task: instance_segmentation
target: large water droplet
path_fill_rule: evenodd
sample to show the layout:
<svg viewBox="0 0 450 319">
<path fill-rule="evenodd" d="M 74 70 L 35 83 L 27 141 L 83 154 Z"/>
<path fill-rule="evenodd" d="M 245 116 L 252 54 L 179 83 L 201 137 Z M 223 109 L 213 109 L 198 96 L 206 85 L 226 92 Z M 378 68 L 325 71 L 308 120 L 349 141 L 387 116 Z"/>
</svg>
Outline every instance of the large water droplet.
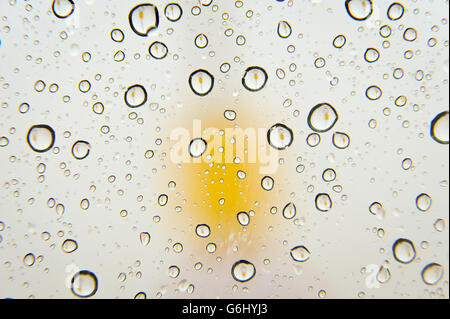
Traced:
<svg viewBox="0 0 450 319">
<path fill-rule="evenodd" d="M 421 276 L 425 284 L 430 285 L 436 285 L 442 278 L 444 274 L 444 267 L 439 264 L 435 263 L 430 263 L 424 267 L 421 273 Z"/>
<path fill-rule="evenodd" d="M 317 132 L 325 132 L 329 130 L 334 126 L 338 119 L 338 115 L 334 107 L 327 103 L 321 103 L 312 108 L 309 114 L 308 119 L 308 124 L 311 129 Z"/>
<path fill-rule="evenodd" d="M 140 241 L 143 246 L 147 246 L 150 242 L 151 238 L 150 234 L 147 232 L 141 232 L 140 235 Z"/>
<path fill-rule="evenodd" d="M 333 41 L 333 46 L 338 49 L 343 47 L 346 43 L 346 37 L 343 35 L 337 35 Z"/>
<path fill-rule="evenodd" d="M 294 203 L 290 202 L 283 208 L 283 213 L 282 211 L 283 216 L 287 219 L 291 219 L 295 217 L 296 215 L 296 207 Z"/>
<path fill-rule="evenodd" d="M 267 136 L 269 145 L 278 150 L 283 150 L 290 146 L 292 144 L 293 140 L 293 134 L 292 130 L 285 125 L 277 123 L 268 130 Z"/>
<path fill-rule="evenodd" d="M 233 264 L 231 271 L 233 278 L 237 281 L 242 282 L 246 282 L 250 280 L 255 276 L 256 272 L 255 266 L 250 262 L 246 260 L 239 260 Z"/>
<path fill-rule="evenodd" d="M 253 92 L 261 90 L 266 85 L 268 78 L 268 76 L 265 70 L 260 67 L 255 66 L 253 67 L 248 67 L 242 79 L 242 83 L 246 89 Z"/>
<path fill-rule="evenodd" d="M 173 265 L 168 268 L 168 273 L 169 277 L 173 278 L 177 278 L 180 272 L 180 270 L 177 266 Z"/>
<path fill-rule="evenodd" d="M 278 35 L 282 38 L 288 38 L 292 33 L 292 29 L 290 25 L 287 21 L 280 21 L 278 24 L 278 30 L 277 28 Z"/>
<path fill-rule="evenodd" d="M 437 142 L 441 144 L 449 144 L 449 113 L 448 111 L 444 111 L 436 116 L 431 123 L 431 137 Z"/>
<path fill-rule="evenodd" d="M 317 209 L 322 212 L 328 212 L 332 207 L 332 203 L 331 199 L 329 195 L 325 193 L 321 193 L 323 194 L 318 194 L 315 199 L 315 204 Z"/>
<path fill-rule="evenodd" d="M 213 88 L 214 84 L 214 78 L 208 71 L 200 69 L 200 70 L 195 71 L 190 75 L 189 79 L 189 83 L 190 87 L 194 93 L 200 96 L 204 96 L 210 93 Z"/>
<path fill-rule="evenodd" d="M 239 212 L 237 215 L 237 219 L 239 223 L 243 226 L 245 226 L 249 225 L 250 219 L 249 215 L 245 212 Z"/>
<path fill-rule="evenodd" d="M 131 108 L 134 108 L 139 107 L 146 103 L 147 99 L 147 93 L 144 87 L 141 85 L 135 84 L 137 85 L 130 86 L 125 93 L 124 96 L 125 103 Z"/>
<path fill-rule="evenodd" d="M 65 253 L 71 253 L 75 251 L 78 247 L 78 245 L 76 241 L 72 239 L 67 239 L 62 243 L 61 248 Z"/>
<path fill-rule="evenodd" d="M 130 11 L 129 16 L 129 22 L 132 29 L 137 35 L 142 36 L 147 36 L 150 32 L 158 27 L 159 23 L 159 15 L 157 7 L 152 4 L 149 3 L 145 4 L 141 4 L 135 7 Z"/>
<path fill-rule="evenodd" d="M 75 142 L 72 147 L 72 154 L 76 159 L 81 160 L 85 158 L 89 155 L 90 149 L 91 147 L 89 142 L 83 141 L 80 140 L 80 141 Z"/>
<path fill-rule="evenodd" d="M 31 267 L 35 262 L 35 257 L 33 253 L 28 253 L 28 254 L 24 256 L 23 261 L 24 265 L 29 266 L 27 267 Z"/>
<path fill-rule="evenodd" d="M 392 3 L 389 7 L 387 11 L 387 15 L 389 19 L 394 21 L 397 20 L 398 20 L 403 16 L 404 12 L 404 8 L 402 4 L 398 3 Z"/>
<path fill-rule="evenodd" d="M 374 85 L 369 87 L 366 89 L 366 97 L 370 100 L 375 101 L 373 100 L 378 100 L 382 95 L 382 91 L 378 86 Z"/>
<path fill-rule="evenodd" d="M 227 110 L 224 112 L 224 116 L 227 120 L 232 121 L 236 119 L 236 112 L 232 110 Z"/>
<path fill-rule="evenodd" d="M 61 19 L 67 18 L 68 17 L 74 12 L 75 6 L 75 5 L 73 0 L 53 0 L 52 9 L 53 12 L 55 16 Z"/>
<path fill-rule="evenodd" d="M 149 52 L 152 57 L 156 59 L 162 59 L 166 57 L 168 53 L 168 49 L 166 45 L 163 43 L 158 41 L 154 41 L 149 47 Z"/>
<path fill-rule="evenodd" d="M 406 264 L 410 263 L 415 259 L 416 253 L 414 245 L 410 240 L 401 238 L 396 241 L 393 245 L 393 253 L 394 257 L 398 262 Z"/>
<path fill-rule="evenodd" d="M 98 286 L 98 282 L 97 278 L 95 274 L 87 270 L 83 270 L 76 273 L 73 277 L 71 281 L 71 291 L 78 297 L 83 298 L 87 298 L 93 296 L 97 292 Z"/>
<path fill-rule="evenodd" d="M 264 190 L 269 191 L 273 189 L 274 185 L 274 179 L 269 176 L 265 176 L 261 181 L 261 185 Z"/>
<path fill-rule="evenodd" d="M 344 149 L 348 147 L 350 144 L 350 138 L 347 134 L 339 132 L 337 132 L 333 134 L 333 145 L 336 147 L 340 149 Z"/>
<path fill-rule="evenodd" d="M 364 55 L 364 59 L 368 62 L 371 63 L 373 63 L 379 60 L 380 54 L 378 50 L 374 48 L 368 48 L 365 53 Z"/>
<path fill-rule="evenodd" d="M 369 18 L 373 11 L 373 5 L 371 0 L 346 0 L 345 5 L 347 11 L 350 16 L 351 17 L 356 20 L 361 21 L 365 20 Z"/>
<path fill-rule="evenodd" d="M 378 272 L 376 277 L 377 281 L 383 284 L 387 283 L 390 279 L 391 278 L 391 274 L 387 264 L 382 266 L 381 266 Z"/>
<path fill-rule="evenodd" d="M 292 248 L 290 252 L 290 254 L 294 261 L 301 262 L 306 262 L 310 257 L 310 253 L 308 249 L 304 246 L 297 246 L 293 248 Z"/>
<path fill-rule="evenodd" d="M 197 47 L 201 49 L 207 47 L 208 43 L 208 39 L 206 35 L 202 33 L 197 35 L 194 42 L 196 46 Z"/>
<path fill-rule="evenodd" d="M 210 228 L 208 225 L 205 224 L 201 224 L 196 226 L 196 233 L 199 237 L 204 238 L 208 237 L 210 234 L 211 233 Z"/>
<path fill-rule="evenodd" d="M 431 207 L 432 203 L 432 199 L 431 198 L 428 194 L 423 193 L 419 195 L 418 195 L 416 199 L 416 205 L 419 210 L 423 212 L 424 212 L 428 211 Z"/>
<path fill-rule="evenodd" d="M 207 144 L 205 140 L 201 138 L 196 138 L 191 141 L 189 147 L 189 152 L 192 157 L 197 158 L 201 157 L 205 152 L 207 148 Z"/>
<path fill-rule="evenodd" d="M 175 3 L 169 3 L 165 8 L 164 13 L 166 17 L 169 21 L 175 22 L 179 20 L 181 17 L 183 12 L 181 7 L 179 4 Z"/>
<path fill-rule="evenodd" d="M 29 130 L 27 136 L 27 141 L 32 150 L 36 152 L 45 152 L 49 150 L 53 147 L 55 140 L 55 132 L 50 126 L 46 125 L 33 125 Z"/>
</svg>

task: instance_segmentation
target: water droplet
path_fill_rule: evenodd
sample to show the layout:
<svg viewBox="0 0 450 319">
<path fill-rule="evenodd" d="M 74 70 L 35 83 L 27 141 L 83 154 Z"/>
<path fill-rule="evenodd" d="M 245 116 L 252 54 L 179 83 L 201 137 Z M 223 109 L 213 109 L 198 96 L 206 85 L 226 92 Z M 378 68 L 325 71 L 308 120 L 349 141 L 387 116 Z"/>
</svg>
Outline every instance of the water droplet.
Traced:
<svg viewBox="0 0 450 319">
<path fill-rule="evenodd" d="M 61 19 L 67 18 L 68 17 L 74 12 L 75 6 L 73 0 L 53 0 L 52 9 L 53 12 L 55 16 Z"/>
<path fill-rule="evenodd" d="M 220 70 L 222 73 L 226 73 L 230 70 L 231 66 L 230 64 L 225 62 L 226 63 L 221 64 L 220 69 Z"/>
<path fill-rule="evenodd" d="M 432 138 L 437 142 L 441 144 L 449 144 L 449 113 L 448 111 L 444 111 L 436 116 L 432 121 L 431 124 L 431 129 L 430 133 Z"/>
<path fill-rule="evenodd" d="M 379 33 L 383 38 L 387 38 L 392 34 L 392 30 L 390 26 L 388 25 L 382 25 L 384 26 L 380 27 Z"/>
<path fill-rule="evenodd" d="M 375 101 L 373 100 L 378 100 L 382 95 L 382 90 L 377 86 L 374 85 L 369 87 L 366 90 L 366 97 L 370 100 Z"/>
<path fill-rule="evenodd" d="M 268 76 L 265 70 L 260 67 L 254 66 L 246 69 L 245 73 L 242 79 L 242 83 L 245 88 L 250 91 L 255 92 L 260 90 L 263 89 L 267 82 L 268 78 Z"/>
<path fill-rule="evenodd" d="M 372 2 L 371 0 L 346 0 L 345 5 L 347 11 L 350 16 L 354 19 L 358 21 L 362 21 L 368 19 L 371 15 L 373 11 L 373 7 Z"/>
<path fill-rule="evenodd" d="M 255 266 L 250 262 L 246 260 L 239 260 L 233 264 L 231 271 L 233 278 L 237 281 L 242 282 L 246 282 L 250 280 L 255 276 L 256 272 Z"/>
<path fill-rule="evenodd" d="M 417 31 L 413 28 L 407 28 L 404 32 L 403 36 L 404 40 L 409 41 L 407 42 L 412 42 L 416 40 L 417 38 Z"/>
<path fill-rule="evenodd" d="M 306 140 L 307 144 L 311 147 L 315 147 L 319 145 L 321 140 L 321 138 L 319 134 L 315 133 L 310 133 L 312 134 L 309 134 Z"/>
<path fill-rule="evenodd" d="M 308 124 L 311 129 L 317 132 L 326 132 L 334 126 L 338 119 L 338 115 L 334 107 L 327 103 L 321 103 L 312 108 L 309 114 L 308 119 Z"/>
<path fill-rule="evenodd" d="M 315 60 L 314 64 L 316 68 L 323 68 L 326 64 L 326 60 L 324 58 L 320 57 Z"/>
<path fill-rule="evenodd" d="M 236 44 L 239 46 L 241 46 L 245 44 L 246 42 L 246 38 L 242 35 L 238 35 L 240 36 L 237 36 L 236 40 Z"/>
<path fill-rule="evenodd" d="M 213 88 L 214 84 L 214 78 L 208 71 L 200 69 L 201 70 L 194 71 L 189 77 L 189 83 L 190 87 L 194 93 L 200 96 L 204 96 L 210 93 Z"/>
<path fill-rule="evenodd" d="M 122 50 L 118 50 L 114 55 L 113 57 L 114 61 L 118 62 L 122 62 L 125 58 L 125 54 Z"/>
<path fill-rule="evenodd" d="M 383 284 L 387 283 L 390 279 L 391 278 L 391 274 L 389 268 L 388 269 L 387 265 L 384 265 L 382 266 L 381 266 L 378 272 L 376 277 L 377 281 Z"/>
<path fill-rule="evenodd" d="M 385 211 L 382 205 L 378 202 L 373 202 L 369 207 L 369 212 L 374 215 L 380 218 L 380 219 L 384 218 L 385 212 Z"/>
<path fill-rule="evenodd" d="M 83 270 L 76 273 L 73 277 L 71 281 L 71 291 L 78 297 L 83 298 L 87 298 L 93 296 L 97 292 L 98 286 L 98 282 L 97 278 L 94 273 L 87 270 Z"/>
<path fill-rule="evenodd" d="M 194 42 L 197 48 L 203 49 L 203 48 L 207 47 L 208 43 L 208 39 L 206 35 L 202 33 L 201 33 L 197 35 Z"/>
<path fill-rule="evenodd" d="M 380 54 L 378 50 L 374 48 L 368 48 L 365 53 L 364 55 L 364 59 L 368 62 L 371 63 L 373 63 L 379 60 Z"/>
<path fill-rule="evenodd" d="M 149 47 L 149 52 L 152 57 L 156 59 L 162 59 L 166 57 L 168 53 L 168 49 L 166 45 L 163 43 L 158 41 L 154 41 Z"/>
<path fill-rule="evenodd" d="M 284 207 L 282 213 L 285 219 L 291 219 L 295 217 L 296 215 L 296 207 L 294 203 L 290 202 Z"/>
<path fill-rule="evenodd" d="M 208 237 L 210 234 L 211 233 L 210 228 L 208 225 L 205 224 L 201 224 L 196 226 L 196 233 L 199 237 L 204 238 Z"/>
<path fill-rule="evenodd" d="M 89 200 L 85 198 L 86 199 L 81 200 L 80 205 L 81 209 L 86 210 L 89 208 L 90 204 Z"/>
<path fill-rule="evenodd" d="M 20 104 L 19 108 L 19 112 L 22 114 L 24 114 L 28 112 L 30 108 L 29 104 L 27 103 L 24 103 Z"/>
<path fill-rule="evenodd" d="M 138 5 L 131 10 L 129 14 L 129 23 L 132 29 L 137 35 L 145 37 L 145 36 L 149 35 L 150 31 L 157 29 L 159 24 L 159 15 L 157 7 L 155 5 L 148 3 Z"/>
<path fill-rule="evenodd" d="M 428 211 L 431 207 L 432 203 L 432 199 L 431 198 L 428 194 L 423 193 L 419 195 L 418 195 L 416 199 L 416 205 L 419 210 L 423 212 L 424 212 Z"/>
<path fill-rule="evenodd" d="M 393 253 L 394 257 L 398 262 L 406 264 L 410 263 L 415 259 L 416 253 L 414 245 L 410 240 L 406 239 L 398 239 L 393 245 Z"/>
<path fill-rule="evenodd" d="M 292 29 L 290 25 L 287 21 L 280 21 L 278 24 L 278 30 L 277 28 L 278 35 L 282 38 L 288 38 L 292 33 Z"/>
<path fill-rule="evenodd" d="M 333 41 L 333 46 L 336 48 L 342 48 L 346 43 L 346 37 L 343 35 L 337 35 Z"/>
<path fill-rule="evenodd" d="M 350 138 L 347 134 L 339 132 L 337 132 L 333 134 L 333 145 L 336 147 L 340 149 L 344 149 L 348 147 L 350 144 Z"/>
<path fill-rule="evenodd" d="M 33 253 L 29 253 L 24 256 L 23 261 L 24 265 L 30 267 L 35 263 L 35 257 Z"/>
<path fill-rule="evenodd" d="M 261 185 L 264 190 L 268 191 L 272 190 L 274 186 L 274 182 L 273 178 L 269 177 L 270 176 L 265 176 L 261 181 Z"/>
<path fill-rule="evenodd" d="M 245 226 L 249 225 L 250 221 L 250 219 L 249 215 L 245 212 L 239 212 L 237 215 L 237 219 L 239 223 L 243 226 Z"/>
<path fill-rule="evenodd" d="M 402 4 L 394 2 L 389 7 L 387 11 L 387 15 L 389 19 L 394 21 L 397 20 L 398 20 L 403 16 L 404 12 L 404 8 Z"/>
<path fill-rule="evenodd" d="M 33 151 L 42 153 L 48 151 L 53 147 L 55 140 L 55 132 L 50 126 L 46 125 L 33 125 L 29 130 L 27 136 L 27 140 L 28 144 Z"/>
<path fill-rule="evenodd" d="M 165 8 L 164 12 L 166 17 L 169 21 L 174 22 L 178 21 L 181 17 L 183 12 L 181 7 L 179 4 L 175 3 L 169 3 Z"/>
<path fill-rule="evenodd" d="M 83 93 L 87 93 L 91 88 L 91 86 L 90 82 L 86 80 L 81 80 L 83 81 L 80 81 L 78 86 L 80 91 Z"/>
<path fill-rule="evenodd" d="M 0 138 L 0 147 L 6 147 L 9 143 L 9 139 L 6 137 L 4 136 Z"/>
<path fill-rule="evenodd" d="M 146 103 L 147 99 L 147 93 L 144 87 L 141 85 L 135 84 L 137 85 L 130 86 L 125 93 L 124 96 L 125 103 L 131 108 L 136 108 L 141 106 Z"/>
<path fill-rule="evenodd" d="M 89 142 L 78 140 L 80 141 L 75 142 L 72 147 L 72 154 L 76 159 L 80 160 L 84 159 L 89 155 L 90 149 L 91 147 Z"/>
<path fill-rule="evenodd" d="M 179 276 L 180 270 L 177 266 L 173 265 L 168 268 L 168 273 L 169 277 L 173 278 L 177 278 Z"/>
<path fill-rule="evenodd" d="M 104 111 L 104 105 L 100 102 L 96 102 L 93 106 L 92 108 L 94 113 L 98 114 L 102 114 Z"/>
<path fill-rule="evenodd" d="M 237 177 L 242 180 L 246 178 L 246 173 L 244 171 L 240 170 L 237 172 Z"/>
<path fill-rule="evenodd" d="M 232 121 L 236 119 L 236 112 L 232 110 L 226 110 L 224 113 L 224 117 L 228 120 Z"/>
<path fill-rule="evenodd" d="M 336 178 L 336 173 L 333 169 L 329 168 L 323 171 L 322 177 L 325 182 L 331 182 L 335 180 Z"/>
<path fill-rule="evenodd" d="M 150 242 L 151 238 L 150 234 L 147 232 L 141 232 L 140 235 L 140 241 L 143 246 L 147 246 Z"/>
<path fill-rule="evenodd" d="M 196 138 L 191 141 L 189 147 L 189 152 L 192 157 L 197 158 L 201 157 L 206 151 L 207 147 L 207 144 L 205 140 L 201 138 Z"/>
<path fill-rule="evenodd" d="M 110 35 L 112 40 L 119 43 L 123 41 L 124 39 L 124 34 L 122 30 L 116 28 L 112 30 Z"/>
<path fill-rule="evenodd" d="M 147 299 L 147 296 L 145 292 L 140 292 L 136 294 L 134 298 L 135 299 Z"/>
<path fill-rule="evenodd" d="M 271 127 L 268 131 L 267 136 L 269 145 L 278 150 L 283 150 L 290 146 L 292 144 L 294 136 L 293 135 L 293 131 L 285 125 L 278 123 Z"/>
<path fill-rule="evenodd" d="M 161 194 L 158 198 L 158 204 L 161 206 L 165 206 L 167 204 L 168 200 L 168 196 L 165 194 Z"/>
<path fill-rule="evenodd" d="M 437 219 L 434 224 L 434 228 L 439 232 L 441 232 L 445 231 L 445 220 L 441 219 Z"/>
<path fill-rule="evenodd" d="M 207 252 L 211 254 L 215 252 L 216 250 L 216 244 L 214 243 L 208 243 L 206 247 Z"/>
<path fill-rule="evenodd" d="M 61 249 L 62 247 L 63 252 L 67 253 L 71 253 L 75 251 L 78 247 L 78 245 L 76 241 L 72 239 L 66 239 L 62 244 Z"/>
<path fill-rule="evenodd" d="M 297 246 L 293 248 L 292 248 L 290 252 L 290 254 L 293 260 L 297 262 L 305 262 L 310 259 L 310 253 L 308 249 L 304 246 Z"/>
<path fill-rule="evenodd" d="M 442 278 L 444 274 L 444 267 L 439 264 L 435 263 L 430 263 L 424 267 L 421 273 L 421 276 L 425 284 L 430 285 L 436 285 Z"/>
<path fill-rule="evenodd" d="M 332 203 L 331 199 L 329 195 L 325 193 L 321 193 L 323 194 L 318 194 L 315 199 L 315 204 L 317 209 L 322 212 L 328 212 L 332 207 Z"/>
<path fill-rule="evenodd" d="M 404 170 L 408 170 L 412 167 L 413 163 L 412 159 L 409 158 L 405 158 L 402 162 L 402 167 Z"/>
<path fill-rule="evenodd" d="M 39 80 L 35 82 L 34 87 L 37 92 L 41 92 L 45 89 L 46 85 L 42 80 Z"/>
</svg>

